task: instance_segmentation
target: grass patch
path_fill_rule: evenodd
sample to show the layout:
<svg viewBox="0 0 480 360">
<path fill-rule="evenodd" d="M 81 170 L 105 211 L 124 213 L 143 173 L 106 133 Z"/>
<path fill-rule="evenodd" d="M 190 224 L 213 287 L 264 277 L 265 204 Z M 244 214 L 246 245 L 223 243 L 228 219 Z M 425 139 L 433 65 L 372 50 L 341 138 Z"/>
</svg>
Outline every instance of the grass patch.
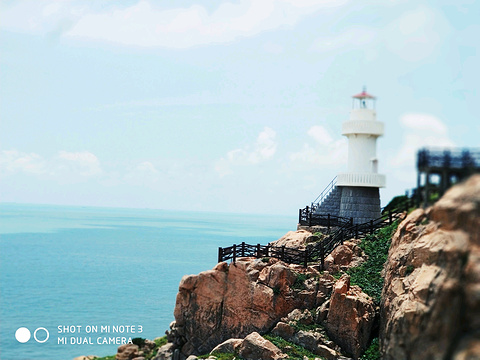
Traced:
<svg viewBox="0 0 480 360">
<path fill-rule="evenodd" d="M 309 275 L 308 274 L 298 273 L 294 283 L 292 286 L 293 289 L 298 290 L 304 290 L 305 288 L 305 282 L 309 277 Z"/>
<path fill-rule="evenodd" d="M 360 358 L 360 360 L 380 360 L 381 358 L 379 347 L 379 341 L 378 337 L 373 339 L 370 345 L 365 352 Z"/>
<path fill-rule="evenodd" d="M 413 265 L 408 265 L 406 269 L 406 276 L 410 275 L 414 270 L 415 269 Z"/>
<path fill-rule="evenodd" d="M 300 346 L 293 343 L 289 342 L 278 336 L 264 335 L 263 337 L 271 342 L 281 350 L 281 351 L 289 356 L 289 359 L 298 360 L 302 360 L 306 357 L 310 360 L 314 360 L 315 358 L 319 358 L 319 356 L 314 354 L 306 349 Z"/>
<path fill-rule="evenodd" d="M 149 360 L 153 359 L 156 355 L 159 348 L 167 343 L 167 335 L 162 337 L 154 340 L 155 346 L 149 353 L 145 354 L 144 353 L 145 360 Z M 145 344 L 146 339 L 142 338 L 132 338 L 132 343 L 141 347 Z M 116 355 L 110 355 L 112 356 L 107 356 L 94 359 L 96 360 L 116 360 Z"/>
<path fill-rule="evenodd" d="M 398 225 L 398 220 L 392 224 L 378 230 L 374 233 L 365 237 L 359 245 L 368 257 L 366 262 L 357 267 L 348 269 L 347 272 L 350 276 L 351 285 L 357 285 L 361 287 L 364 292 L 373 298 L 376 303 L 380 302 L 384 280 L 381 274 L 383 266 L 387 259 L 392 236 Z"/>
<path fill-rule="evenodd" d="M 242 358 L 237 355 L 236 355 L 233 353 L 214 353 L 213 356 L 214 356 L 218 359 L 216 360 L 242 360 Z M 210 354 L 207 354 L 203 355 L 197 357 L 200 359 L 206 359 L 211 356 Z"/>
</svg>

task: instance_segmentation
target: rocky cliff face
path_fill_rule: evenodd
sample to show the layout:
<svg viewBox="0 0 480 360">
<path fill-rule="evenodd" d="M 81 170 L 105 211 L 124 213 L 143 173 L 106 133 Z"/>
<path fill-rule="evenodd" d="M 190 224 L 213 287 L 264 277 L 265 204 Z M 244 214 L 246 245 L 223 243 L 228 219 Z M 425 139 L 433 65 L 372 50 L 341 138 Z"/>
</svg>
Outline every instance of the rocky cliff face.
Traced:
<svg viewBox="0 0 480 360">
<path fill-rule="evenodd" d="M 309 309 L 321 304 L 326 300 L 333 285 L 331 276 L 322 276 L 313 268 L 306 269 L 297 265 L 288 265 L 275 259 L 263 259 L 244 258 L 237 260 L 235 264 L 220 263 L 212 270 L 195 275 L 185 276 L 180 283 L 174 314 L 176 322 L 176 332 L 181 336 L 182 354 L 203 354 L 209 352 L 218 344 L 230 338 L 242 338 L 253 332 L 264 333 L 272 329 L 279 320 L 295 309 Z"/>
<path fill-rule="evenodd" d="M 457 360 L 470 359 L 480 359 L 480 176 L 474 176 L 465 183 L 452 188 L 431 208 L 426 210 L 418 209 L 411 213 L 400 225 L 392 241 L 385 270 L 385 283 L 382 296 L 380 341 L 384 359 L 453 359 Z"/>
</svg>

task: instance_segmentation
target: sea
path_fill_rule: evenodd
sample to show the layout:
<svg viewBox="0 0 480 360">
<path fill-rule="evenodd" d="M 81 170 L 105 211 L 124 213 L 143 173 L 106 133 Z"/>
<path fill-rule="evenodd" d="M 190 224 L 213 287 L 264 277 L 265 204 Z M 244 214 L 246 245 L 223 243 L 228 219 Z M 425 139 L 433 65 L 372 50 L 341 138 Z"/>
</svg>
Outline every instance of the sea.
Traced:
<svg viewBox="0 0 480 360">
<path fill-rule="evenodd" d="M 184 275 L 198 273 L 212 268 L 217 264 L 218 248 L 244 242 L 266 244 L 283 236 L 287 231 L 295 230 L 297 221 L 295 211 L 291 216 L 236 214 L 138 209 L 82 207 L 1 203 L 0 208 L 0 360 L 71 360 L 80 355 L 113 356 L 120 344 L 137 337 L 152 339 L 163 336 L 174 318 L 173 313 L 179 282 Z"/>
</svg>

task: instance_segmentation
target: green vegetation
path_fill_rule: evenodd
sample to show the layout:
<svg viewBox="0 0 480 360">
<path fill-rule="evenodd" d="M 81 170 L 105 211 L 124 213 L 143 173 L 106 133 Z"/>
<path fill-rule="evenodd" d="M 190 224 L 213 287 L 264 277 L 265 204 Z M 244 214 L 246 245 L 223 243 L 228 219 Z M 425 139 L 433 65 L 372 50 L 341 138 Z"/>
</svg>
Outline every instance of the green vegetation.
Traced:
<svg viewBox="0 0 480 360">
<path fill-rule="evenodd" d="M 154 340 L 155 343 L 158 348 L 166 344 L 167 344 L 168 340 L 167 341 L 167 337 L 165 334 L 165 336 L 158 338 Z"/>
<path fill-rule="evenodd" d="M 306 349 L 300 346 L 293 343 L 289 342 L 278 336 L 266 335 L 265 334 L 264 338 L 270 341 L 280 349 L 281 351 L 289 356 L 289 359 L 298 360 L 303 360 L 305 356 L 308 360 L 312 360 L 320 357 L 314 354 Z"/>
<path fill-rule="evenodd" d="M 167 343 L 167 335 L 162 337 L 154 340 L 155 346 L 149 353 L 145 354 L 144 353 L 145 360 L 149 360 L 153 359 L 156 355 L 159 348 Z M 145 344 L 145 340 L 147 339 L 141 338 L 133 338 L 132 341 L 133 344 L 138 345 L 141 349 Z M 116 360 L 116 355 L 110 355 L 112 356 L 107 356 L 99 358 L 94 359 L 96 360 Z M 229 359 L 225 359 L 223 360 L 227 360 Z"/>
<path fill-rule="evenodd" d="M 392 236 L 398 225 L 398 220 L 392 224 L 378 230 L 372 234 L 365 237 L 359 246 L 360 246 L 368 257 L 367 261 L 358 267 L 348 269 L 347 272 L 351 278 L 351 284 L 360 286 L 364 292 L 373 298 L 376 303 L 380 303 L 382 289 L 384 281 L 381 272 L 388 256 L 388 252 Z"/>
<path fill-rule="evenodd" d="M 218 359 L 216 360 L 242 360 L 242 358 L 237 355 L 236 355 L 233 353 L 216 353 L 212 354 Z M 197 357 L 200 359 L 205 359 L 211 356 L 210 354 L 207 354 L 203 355 Z"/>
<path fill-rule="evenodd" d="M 408 265 L 406 270 L 406 274 L 407 276 L 411 274 L 414 270 L 415 269 L 413 265 Z"/>
<path fill-rule="evenodd" d="M 292 288 L 297 290 L 301 290 L 305 289 L 305 281 L 309 278 L 308 274 L 299 273 L 298 275 L 297 273 L 297 277 L 293 285 L 292 284 Z"/>
<path fill-rule="evenodd" d="M 399 196 L 395 196 L 384 208 L 383 213 L 389 213 L 387 212 L 397 208 L 409 200 L 409 198 L 405 195 L 401 195 Z"/>
<path fill-rule="evenodd" d="M 379 341 L 378 337 L 373 339 L 370 345 L 365 352 L 361 357 L 360 360 L 380 360 L 381 358 L 380 352 L 379 349 Z"/>
<path fill-rule="evenodd" d="M 107 356 L 99 358 L 95 358 L 95 360 L 116 360 L 116 355 L 111 355 L 113 356 Z"/>
</svg>

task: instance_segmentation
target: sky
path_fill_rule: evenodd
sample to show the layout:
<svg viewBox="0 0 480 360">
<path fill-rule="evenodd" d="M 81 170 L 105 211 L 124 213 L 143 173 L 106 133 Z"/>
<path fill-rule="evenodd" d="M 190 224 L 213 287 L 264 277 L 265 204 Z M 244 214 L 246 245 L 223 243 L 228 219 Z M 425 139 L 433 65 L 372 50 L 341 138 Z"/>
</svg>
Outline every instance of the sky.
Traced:
<svg viewBox="0 0 480 360">
<path fill-rule="evenodd" d="M 313 201 L 339 172 L 346 172 L 348 141 L 341 134 L 341 122 L 348 120 L 353 95 L 365 88 L 376 97 L 377 120 L 385 122 L 385 135 L 377 140 L 378 171 L 386 175 L 387 187 L 381 190 L 382 205 L 416 185 L 415 152 L 423 146 L 479 147 L 480 130 L 480 97 L 477 89 L 480 82 L 480 3 L 474 1 L 410 0 L 239 0 L 235 1 L 165 0 L 61 0 L 0 0 L 0 202 L 277 214 L 297 216 L 298 210 Z"/>
</svg>

